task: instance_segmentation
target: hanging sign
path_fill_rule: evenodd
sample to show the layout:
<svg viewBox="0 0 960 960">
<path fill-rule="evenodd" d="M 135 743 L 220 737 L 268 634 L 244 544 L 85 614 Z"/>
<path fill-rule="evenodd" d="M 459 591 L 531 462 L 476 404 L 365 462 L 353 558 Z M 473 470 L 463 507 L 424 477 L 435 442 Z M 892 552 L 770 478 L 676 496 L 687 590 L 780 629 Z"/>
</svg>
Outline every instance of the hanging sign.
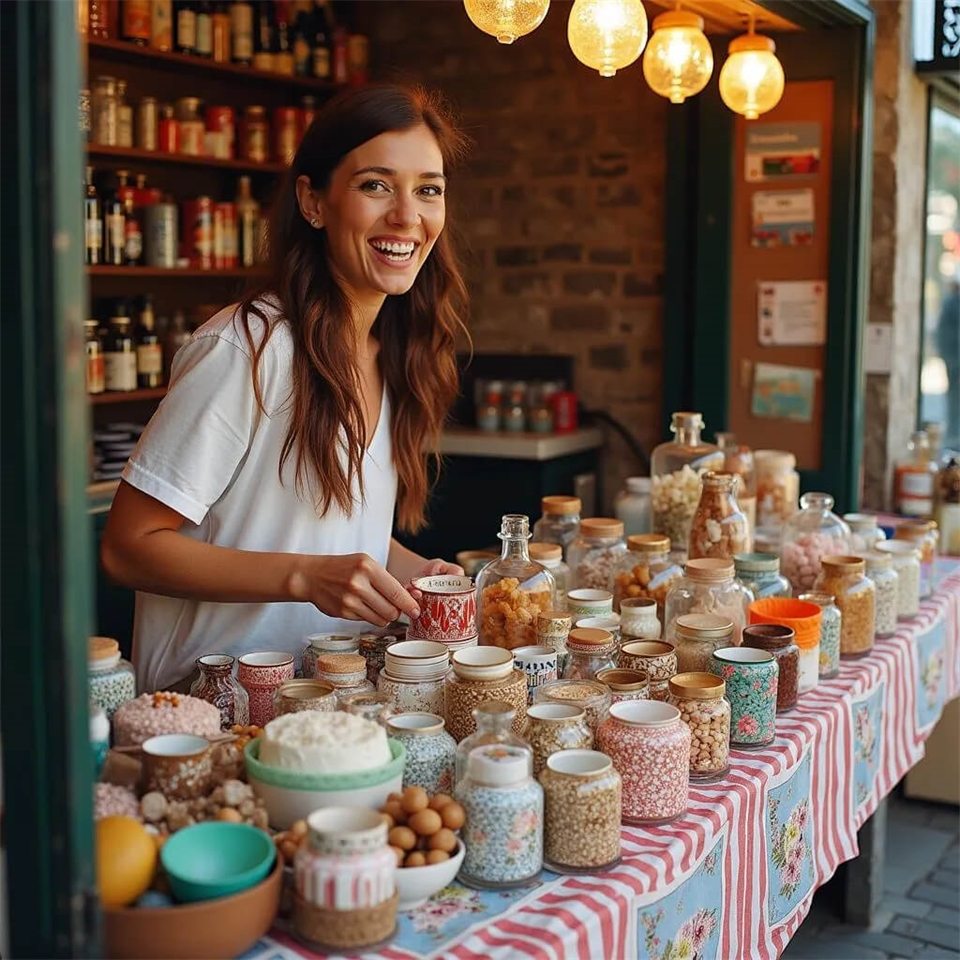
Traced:
<svg viewBox="0 0 960 960">
<path fill-rule="evenodd" d="M 826 280 L 810 281 L 758 281 L 758 342 L 764 346 L 788 346 L 823 345 L 826 340 Z"/>
<path fill-rule="evenodd" d="M 746 133 L 745 168 L 745 179 L 752 182 L 806 177 L 817 174 L 820 168 L 820 124 L 815 122 L 796 123 L 755 123 L 748 126 Z"/>
<path fill-rule="evenodd" d="M 772 191 L 757 191 L 752 194 L 751 243 L 754 247 L 806 246 L 812 243 L 815 229 L 814 190 L 808 188 L 796 190 Z"/>
</svg>

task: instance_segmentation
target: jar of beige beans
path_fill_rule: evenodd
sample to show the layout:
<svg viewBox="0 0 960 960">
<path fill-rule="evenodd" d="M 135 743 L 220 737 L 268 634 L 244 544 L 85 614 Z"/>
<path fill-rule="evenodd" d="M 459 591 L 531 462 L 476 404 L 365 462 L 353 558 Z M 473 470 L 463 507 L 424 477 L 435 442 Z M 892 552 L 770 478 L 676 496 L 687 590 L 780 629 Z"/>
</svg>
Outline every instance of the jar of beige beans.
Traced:
<svg viewBox="0 0 960 960">
<path fill-rule="evenodd" d="M 731 710 L 729 702 L 725 698 L 725 681 L 710 673 L 691 672 L 678 674 L 669 681 L 670 702 L 680 710 L 681 718 L 691 730 L 690 775 L 691 781 L 705 782 L 719 779 L 729 770 L 729 750 Z"/>
</svg>

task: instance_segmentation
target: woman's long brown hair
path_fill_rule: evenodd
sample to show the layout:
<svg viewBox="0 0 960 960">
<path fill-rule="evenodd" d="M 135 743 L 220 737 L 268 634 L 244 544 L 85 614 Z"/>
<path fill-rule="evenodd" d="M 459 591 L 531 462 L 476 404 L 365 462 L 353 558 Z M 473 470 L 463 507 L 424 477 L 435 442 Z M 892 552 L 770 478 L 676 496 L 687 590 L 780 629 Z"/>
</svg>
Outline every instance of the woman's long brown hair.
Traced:
<svg viewBox="0 0 960 960">
<path fill-rule="evenodd" d="M 276 323 L 287 321 L 293 337 L 292 414 L 279 465 L 281 480 L 285 461 L 295 455 L 297 493 L 311 498 L 320 517 L 335 504 L 349 516 L 355 507 L 354 482 L 363 496 L 362 466 L 367 442 L 354 347 L 351 304 L 333 278 L 325 231 L 311 228 L 301 213 L 295 191 L 297 177 L 307 175 L 314 189 L 326 189 L 335 168 L 349 152 L 380 134 L 425 124 L 438 141 L 447 173 L 464 151 L 464 142 L 439 99 L 424 90 L 397 85 L 377 85 L 345 91 L 326 104 L 305 135 L 274 206 L 270 231 L 268 280 L 243 301 L 239 315 L 253 355 L 253 383 L 259 405 L 263 408 L 258 370 L 264 347 Z M 466 333 L 462 319 L 467 293 L 446 227 L 439 237 L 407 294 L 387 297 L 371 332 L 380 343 L 379 363 L 391 406 L 393 459 L 398 473 L 397 520 L 401 529 L 414 533 L 423 526 L 429 489 L 427 451 L 435 451 L 445 419 L 458 391 L 456 340 L 458 331 Z M 279 298 L 281 321 L 263 309 L 261 297 Z M 255 337 L 250 318 L 256 318 L 260 331 Z"/>
</svg>

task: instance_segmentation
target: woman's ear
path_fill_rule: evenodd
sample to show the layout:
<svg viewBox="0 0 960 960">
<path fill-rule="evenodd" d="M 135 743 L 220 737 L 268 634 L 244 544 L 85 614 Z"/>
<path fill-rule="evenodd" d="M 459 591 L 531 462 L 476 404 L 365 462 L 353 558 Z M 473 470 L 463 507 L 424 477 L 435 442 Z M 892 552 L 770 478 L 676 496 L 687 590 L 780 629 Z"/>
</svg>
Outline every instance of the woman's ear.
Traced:
<svg viewBox="0 0 960 960">
<path fill-rule="evenodd" d="M 302 175 L 297 178 L 296 185 L 296 194 L 301 214 L 314 230 L 323 227 L 323 218 L 319 195 L 314 190 L 309 179 L 306 175 Z"/>
</svg>

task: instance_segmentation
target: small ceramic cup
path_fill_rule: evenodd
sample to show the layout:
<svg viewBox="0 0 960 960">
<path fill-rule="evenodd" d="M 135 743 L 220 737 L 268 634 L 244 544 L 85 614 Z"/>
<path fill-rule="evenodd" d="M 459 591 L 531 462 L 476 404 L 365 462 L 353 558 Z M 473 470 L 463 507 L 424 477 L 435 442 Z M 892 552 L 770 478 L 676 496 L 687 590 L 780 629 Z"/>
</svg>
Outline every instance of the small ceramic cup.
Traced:
<svg viewBox="0 0 960 960">
<path fill-rule="evenodd" d="M 668 681 L 677 673 L 677 657 L 673 646 L 665 641 L 653 640 L 642 640 L 622 643 L 617 659 L 617 667 L 641 671 L 647 674 L 649 681 L 649 699 L 665 702 L 669 699 Z"/>
<path fill-rule="evenodd" d="M 410 585 L 421 593 L 419 604 L 421 616 L 411 621 L 407 631 L 408 639 L 456 641 L 477 635 L 476 612 L 476 593 L 473 581 L 467 576 L 444 575 L 416 578 Z"/>
<path fill-rule="evenodd" d="M 149 738 L 142 745 L 142 783 L 144 792 L 161 791 L 168 799 L 183 800 L 193 799 L 204 795 L 210 787 L 213 771 L 213 753 L 209 741 L 202 737 L 185 734 L 166 734 Z"/>
<path fill-rule="evenodd" d="M 275 717 L 273 698 L 275 690 L 284 682 L 294 678 L 294 657 L 284 652 L 257 652 L 243 655 L 239 658 L 237 678 L 243 687 L 247 690 L 249 698 L 249 721 L 251 725 L 263 726 Z"/>
<path fill-rule="evenodd" d="M 558 679 L 558 654 L 551 646 L 541 646 L 525 646 L 514 649 L 513 654 L 515 666 L 525 674 L 528 688 L 528 704 L 533 702 L 535 688 L 546 682 Z"/>
<path fill-rule="evenodd" d="M 725 695 L 731 706 L 730 733 L 730 745 L 743 749 L 759 748 L 774 742 L 779 668 L 774 655 L 764 650 L 747 647 L 727 647 L 716 650 L 710 657 L 709 672 L 724 679 L 726 686 Z"/>
<path fill-rule="evenodd" d="M 609 591 L 593 589 L 578 589 L 567 592 L 567 607 L 572 617 L 574 627 L 582 619 L 588 617 L 609 616 L 613 611 L 613 595 Z"/>
<path fill-rule="evenodd" d="M 331 712 L 337 709 L 338 700 L 333 686 L 329 682 L 313 679 L 295 679 L 285 681 L 274 691 L 274 707 L 276 716 L 307 710 L 325 712 Z"/>
</svg>

